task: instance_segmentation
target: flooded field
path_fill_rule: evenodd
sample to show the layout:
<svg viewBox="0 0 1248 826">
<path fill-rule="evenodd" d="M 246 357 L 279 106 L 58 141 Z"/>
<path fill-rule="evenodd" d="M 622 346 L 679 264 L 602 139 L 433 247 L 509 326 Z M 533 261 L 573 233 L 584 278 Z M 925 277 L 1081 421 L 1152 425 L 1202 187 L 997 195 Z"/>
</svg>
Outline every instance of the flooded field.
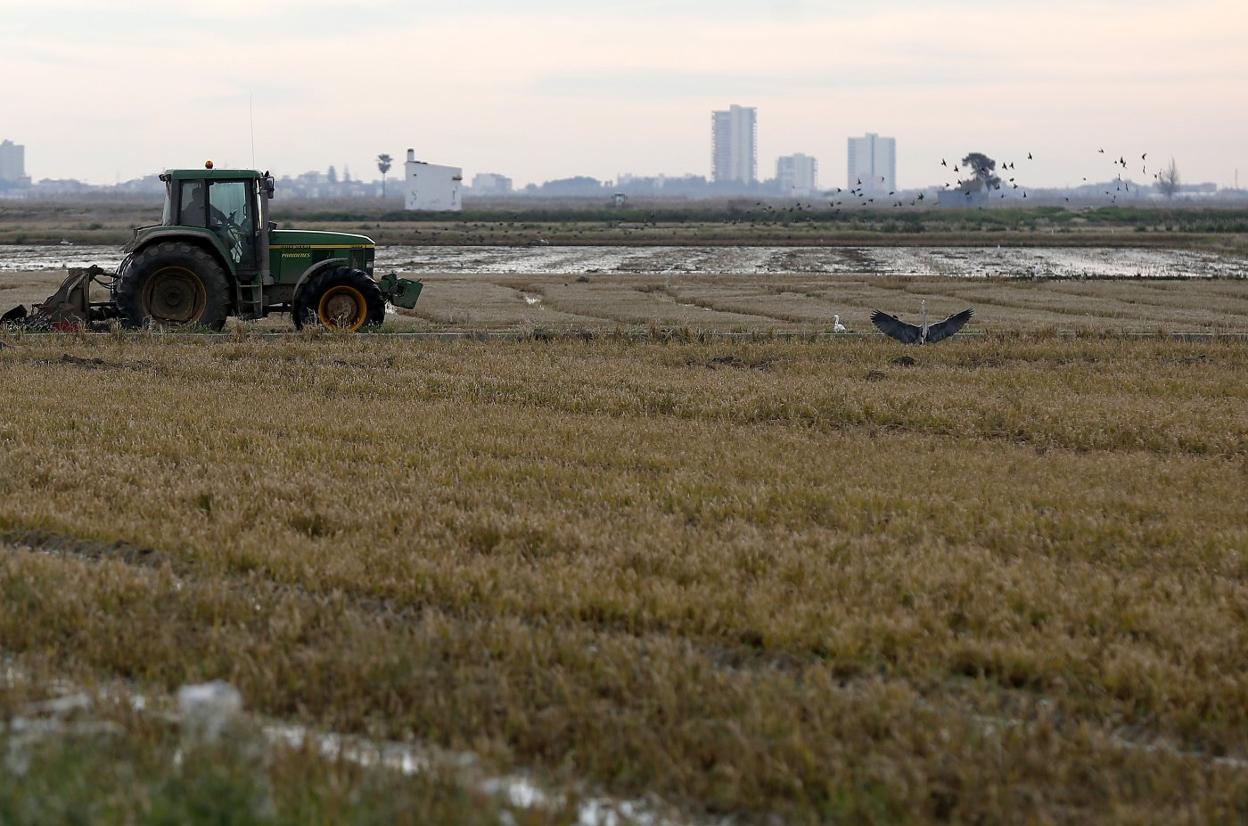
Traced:
<svg viewBox="0 0 1248 826">
<path fill-rule="evenodd" d="M 812 274 L 944 276 L 958 278 L 994 277 L 1095 278 L 1248 278 L 1248 259 L 1198 251 L 1114 248 L 926 247 L 689 247 L 551 246 L 521 247 L 469 246 L 391 246 L 378 248 L 378 269 L 410 272 L 575 275 L 601 273 L 639 274 L 698 273 L 731 275 Z M 93 264 L 115 269 L 121 257 L 116 247 L 83 245 L 0 245 L 0 271 L 15 272 L 62 269 Z"/>
</svg>

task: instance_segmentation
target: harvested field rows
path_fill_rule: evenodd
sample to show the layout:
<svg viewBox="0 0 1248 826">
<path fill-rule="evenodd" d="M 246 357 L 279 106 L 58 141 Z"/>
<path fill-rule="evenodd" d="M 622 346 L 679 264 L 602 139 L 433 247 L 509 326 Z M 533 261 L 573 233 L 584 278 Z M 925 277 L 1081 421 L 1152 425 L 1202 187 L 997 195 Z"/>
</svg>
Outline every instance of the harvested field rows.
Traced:
<svg viewBox="0 0 1248 826">
<path fill-rule="evenodd" d="M 837 314 L 852 332 L 873 333 L 869 318 L 872 308 L 880 308 L 916 319 L 920 300 L 927 299 L 933 320 L 973 305 L 977 317 L 971 328 L 990 331 L 1031 330 L 1214 332 L 1248 332 L 1248 281 L 1192 281 L 1176 282 L 968 280 L 861 276 L 684 276 L 500 276 L 425 274 L 426 289 L 417 308 L 395 320 L 395 330 L 411 324 L 411 329 L 610 329 L 620 326 L 651 325 L 725 331 L 827 331 Z"/>
<path fill-rule="evenodd" d="M 52 675 L 127 681 L 155 692 L 210 678 L 228 679 L 260 713 L 327 729 L 474 751 L 496 770 L 531 769 L 552 783 L 628 796 L 656 794 L 691 817 L 780 815 L 800 821 L 1232 821 L 1248 812 L 1248 532 L 1243 491 L 1248 479 L 1248 346 L 1238 342 L 980 337 L 912 351 L 912 367 L 884 340 L 718 344 L 591 341 L 444 343 L 301 336 L 202 341 L 119 335 L 75 338 L 5 337 L 0 364 L 0 652 Z M 461 795 L 391 780 L 438 812 L 467 804 Z"/>
</svg>

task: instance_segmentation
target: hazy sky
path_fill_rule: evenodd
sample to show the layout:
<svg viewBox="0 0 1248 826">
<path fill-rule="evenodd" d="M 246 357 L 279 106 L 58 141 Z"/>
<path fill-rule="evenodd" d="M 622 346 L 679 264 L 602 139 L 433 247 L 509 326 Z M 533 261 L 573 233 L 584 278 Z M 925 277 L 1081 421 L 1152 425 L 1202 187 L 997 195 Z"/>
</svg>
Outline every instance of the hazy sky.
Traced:
<svg viewBox="0 0 1248 826">
<path fill-rule="evenodd" d="M 415 148 L 421 159 L 512 175 L 519 184 L 582 173 L 609 180 L 621 173 L 709 174 L 710 110 L 736 103 L 759 108 L 759 177 L 772 176 L 777 154 L 804 152 L 818 157 L 823 186 L 843 184 L 847 136 L 870 130 L 898 138 L 898 184 L 905 187 L 944 182 L 939 162 L 976 150 L 1017 163 L 1020 180 L 1033 185 L 1071 184 L 1114 176 L 1099 148 L 1132 161 L 1130 173 L 1141 180 L 1138 157 L 1176 158 L 1185 179 L 1231 185 L 1236 167 L 1248 187 L 1248 0 L 891 0 L 850 2 L 789 0 L 464 0 L 452 1 L 337 0 L 0 0 L 0 135 L 26 145 L 28 174 L 108 182 L 204 161 L 251 166 L 248 96 L 255 100 L 255 164 L 282 174 L 347 165 L 357 177 L 376 178 L 375 154 Z"/>
</svg>

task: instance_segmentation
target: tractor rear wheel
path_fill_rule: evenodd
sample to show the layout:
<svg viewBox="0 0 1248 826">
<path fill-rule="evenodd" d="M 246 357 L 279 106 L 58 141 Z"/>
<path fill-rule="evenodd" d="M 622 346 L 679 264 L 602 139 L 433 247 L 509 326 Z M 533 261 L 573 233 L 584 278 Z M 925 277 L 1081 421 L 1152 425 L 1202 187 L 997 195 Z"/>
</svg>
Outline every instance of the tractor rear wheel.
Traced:
<svg viewBox="0 0 1248 826">
<path fill-rule="evenodd" d="M 228 314 L 229 296 L 229 282 L 221 265 L 203 249 L 187 243 L 174 241 L 154 244 L 132 258 L 120 273 L 115 290 L 115 298 L 124 327 L 133 328 L 145 327 L 176 328 L 202 327 L 217 330 L 221 329 Z"/>
<path fill-rule="evenodd" d="M 385 317 L 385 302 L 379 287 L 366 272 L 345 266 L 340 266 L 327 269 L 312 276 L 300 292 L 292 312 L 296 328 L 302 329 L 306 325 L 320 326 L 334 331 L 354 333 L 364 328 L 382 325 Z"/>
</svg>

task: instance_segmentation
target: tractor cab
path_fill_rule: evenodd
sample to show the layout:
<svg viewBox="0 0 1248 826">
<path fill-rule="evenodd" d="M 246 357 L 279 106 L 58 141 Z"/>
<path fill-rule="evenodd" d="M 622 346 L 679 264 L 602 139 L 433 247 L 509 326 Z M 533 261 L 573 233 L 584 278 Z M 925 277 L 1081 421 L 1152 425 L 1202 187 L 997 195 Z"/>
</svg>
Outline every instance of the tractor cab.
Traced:
<svg viewBox="0 0 1248 826">
<path fill-rule="evenodd" d="M 262 282 L 268 270 L 269 247 L 268 202 L 274 191 L 274 181 L 271 175 L 249 170 L 219 170 L 209 167 L 202 170 L 174 170 L 160 175 L 167 186 L 160 227 L 190 229 L 212 245 L 241 282 Z"/>
</svg>

